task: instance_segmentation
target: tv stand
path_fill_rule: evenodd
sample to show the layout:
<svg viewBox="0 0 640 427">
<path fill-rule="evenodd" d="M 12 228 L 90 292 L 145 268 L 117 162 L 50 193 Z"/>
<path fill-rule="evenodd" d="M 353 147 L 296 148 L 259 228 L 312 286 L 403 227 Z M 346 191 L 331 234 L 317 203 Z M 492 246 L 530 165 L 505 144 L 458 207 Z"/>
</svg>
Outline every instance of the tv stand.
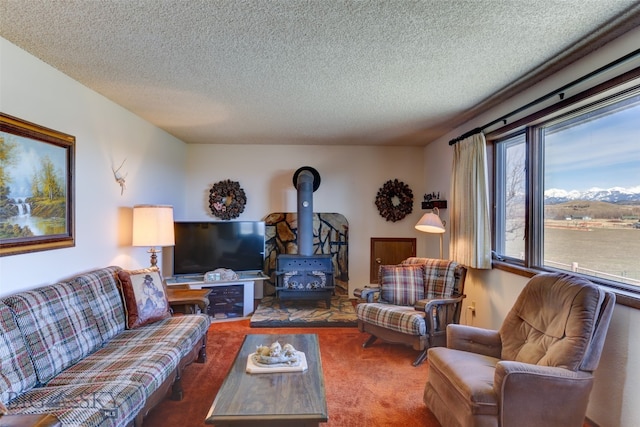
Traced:
<svg viewBox="0 0 640 427">
<path fill-rule="evenodd" d="M 222 280 L 218 281 L 205 282 L 204 275 L 196 274 L 192 275 L 185 275 L 175 276 L 167 279 L 167 284 L 194 283 L 209 283 L 230 282 Z M 261 271 L 241 271 L 236 273 L 239 278 L 235 281 L 248 280 L 261 281 L 270 278 Z"/>
<path fill-rule="evenodd" d="M 268 277 L 261 272 L 238 272 L 239 279 L 235 280 L 225 280 L 205 282 L 203 275 L 195 275 L 172 277 L 166 280 L 168 287 L 186 287 L 189 289 L 209 289 L 209 304 L 207 311 L 213 321 L 236 318 L 248 317 L 254 310 L 254 299 L 261 299 L 263 295 L 263 283 Z"/>
<path fill-rule="evenodd" d="M 178 276 L 170 278 L 167 279 L 167 283 L 170 284 L 191 283 L 204 282 L 204 275 L 190 275 L 188 276 Z"/>
</svg>

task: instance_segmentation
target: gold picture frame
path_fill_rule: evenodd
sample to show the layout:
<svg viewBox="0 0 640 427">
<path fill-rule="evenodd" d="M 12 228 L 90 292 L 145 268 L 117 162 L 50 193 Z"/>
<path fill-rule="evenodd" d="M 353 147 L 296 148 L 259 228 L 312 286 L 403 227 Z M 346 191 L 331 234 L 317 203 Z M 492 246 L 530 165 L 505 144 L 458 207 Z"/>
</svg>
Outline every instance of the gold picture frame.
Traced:
<svg viewBox="0 0 640 427">
<path fill-rule="evenodd" d="M 0 257 L 23 253 L 71 247 L 75 246 L 75 216 L 74 193 L 75 153 L 75 137 L 25 121 L 0 112 Z"/>
</svg>

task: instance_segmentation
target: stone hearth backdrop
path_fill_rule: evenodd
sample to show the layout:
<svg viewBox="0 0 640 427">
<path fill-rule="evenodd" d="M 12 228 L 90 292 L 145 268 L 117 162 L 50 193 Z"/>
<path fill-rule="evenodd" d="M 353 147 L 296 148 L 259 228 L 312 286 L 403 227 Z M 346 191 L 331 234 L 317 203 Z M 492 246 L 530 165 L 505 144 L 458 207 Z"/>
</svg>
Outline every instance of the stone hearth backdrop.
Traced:
<svg viewBox="0 0 640 427">
<path fill-rule="evenodd" d="M 334 281 L 336 294 L 348 294 L 348 222 L 342 214 L 334 213 L 313 213 L 313 244 L 314 254 L 332 255 L 334 274 Z M 271 213 L 265 219 L 265 260 L 264 273 L 271 278 L 266 281 L 264 291 L 265 295 L 275 295 L 275 281 L 276 259 L 279 254 L 298 254 L 297 235 L 297 213 Z"/>
</svg>

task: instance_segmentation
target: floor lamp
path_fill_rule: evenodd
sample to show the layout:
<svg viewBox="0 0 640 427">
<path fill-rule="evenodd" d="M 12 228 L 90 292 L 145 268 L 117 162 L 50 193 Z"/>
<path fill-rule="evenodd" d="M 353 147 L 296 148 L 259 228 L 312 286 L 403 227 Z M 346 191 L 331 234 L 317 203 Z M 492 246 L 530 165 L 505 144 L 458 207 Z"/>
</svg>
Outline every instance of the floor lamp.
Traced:
<svg viewBox="0 0 640 427">
<path fill-rule="evenodd" d="M 156 247 L 175 246 L 174 229 L 173 210 L 172 206 L 164 205 L 137 205 L 133 207 L 133 225 L 132 246 L 148 246 L 151 248 L 147 251 L 152 254 L 150 260 L 152 268 L 157 266 L 157 253 L 162 251 Z"/>
<path fill-rule="evenodd" d="M 440 259 L 444 258 L 443 257 L 443 235 L 445 231 L 445 222 L 441 220 L 439 216 L 439 212 L 438 208 L 434 208 L 432 211 L 424 214 L 415 226 L 417 230 L 428 233 L 439 234 L 440 242 Z"/>
</svg>

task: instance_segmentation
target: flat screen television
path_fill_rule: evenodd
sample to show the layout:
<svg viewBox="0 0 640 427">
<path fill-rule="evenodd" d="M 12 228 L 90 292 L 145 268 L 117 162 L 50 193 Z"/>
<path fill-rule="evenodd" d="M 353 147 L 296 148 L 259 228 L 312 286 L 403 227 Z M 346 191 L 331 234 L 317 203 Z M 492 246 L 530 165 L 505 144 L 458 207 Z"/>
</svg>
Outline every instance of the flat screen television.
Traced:
<svg viewBox="0 0 640 427">
<path fill-rule="evenodd" d="M 218 268 L 227 268 L 237 272 L 244 271 L 262 271 L 265 251 L 265 223 L 261 221 L 233 221 L 229 222 L 174 222 L 175 240 L 173 263 L 173 276 L 188 275 L 200 275 Z"/>
</svg>

